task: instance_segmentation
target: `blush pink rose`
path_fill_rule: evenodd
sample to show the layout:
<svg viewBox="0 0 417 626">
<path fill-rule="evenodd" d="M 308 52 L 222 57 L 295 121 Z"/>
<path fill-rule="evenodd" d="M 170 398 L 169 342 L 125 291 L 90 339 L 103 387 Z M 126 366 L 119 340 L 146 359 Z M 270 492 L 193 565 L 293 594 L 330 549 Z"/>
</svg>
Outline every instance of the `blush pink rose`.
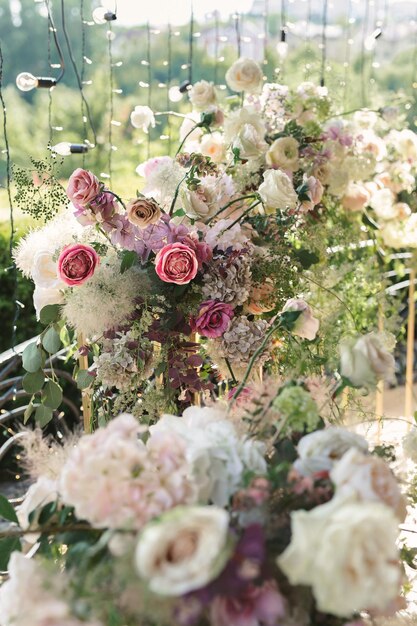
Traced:
<svg viewBox="0 0 417 626">
<path fill-rule="evenodd" d="M 87 205 L 94 200 L 101 194 L 102 186 L 97 177 L 92 173 L 81 168 L 79 168 L 74 171 L 69 180 L 67 190 L 66 192 L 69 199 L 78 207 L 82 207 Z"/>
<path fill-rule="evenodd" d="M 80 244 L 73 244 L 65 247 L 60 254 L 58 261 L 58 272 L 59 276 L 66 285 L 73 286 L 80 285 L 92 277 L 100 261 L 100 257 L 91 246 Z"/>
<path fill-rule="evenodd" d="M 214 338 L 222 336 L 229 326 L 230 321 L 234 314 L 233 309 L 229 304 L 213 300 L 208 300 L 201 303 L 197 317 L 192 320 L 192 326 L 194 331 L 206 337 Z"/>
<path fill-rule="evenodd" d="M 321 201 L 323 194 L 324 189 L 322 183 L 318 179 L 313 176 L 307 178 L 306 175 L 303 182 L 307 185 L 308 189 L 307 194 L 310 200 L 304 200 L 301 205 L 300 209 L 304 212 L 307 212 L 311 210 Z"/>
<path fill-rule="evenodd" d="M 188 246 L 178 242 L 171 244 L 165 245 L 157 254 L 155 258 L 155 267 L 157 275 L 165 282 L 177 284 L 188 284 L 196 275 L 199 268 L 199 263 L 195 251 Z"/>
</svg>

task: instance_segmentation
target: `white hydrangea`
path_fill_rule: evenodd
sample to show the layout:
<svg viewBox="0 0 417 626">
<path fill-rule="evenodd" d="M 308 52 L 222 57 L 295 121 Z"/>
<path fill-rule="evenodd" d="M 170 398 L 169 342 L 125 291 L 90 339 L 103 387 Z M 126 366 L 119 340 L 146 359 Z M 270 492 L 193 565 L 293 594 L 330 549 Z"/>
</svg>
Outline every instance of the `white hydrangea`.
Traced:
<svg viewBox="0 0 417 626">
<path fill-rule="evenodd" d="M 219 251 L 225 251 L 230 248 L 235 251 L 241 250 L 250 241 L 246 234 L 242 229 L 239 223 L 236 224 L 230 228 L 236 218 L 236 217 L 228 219 L 221 219 L 213 226 L 208 229 L 205 235 L 205 240 L 208 245 L 213 248 L 216 246 Z"/>
<path fill-rule="evenodd" d="M 169 208 L 178 185 L 184 176 L 185 170 L 169 156 L 157 157 L 139 165 L 136 169 L 137 173 L 145 178 L 145 185 L 141 192 L 148 197 L 152 197 L 164 208 Z"/>
<path fill-rule="evenodd" d="M 106 331 L 121 325 L 126 322 L 135 309 L 135 299 L 149 289 L 146 274 L 137 268 L 132 268 L 121 274 L 120 269 L 120 261 L 115 255 L 102 260 L 91 279 L 82 285 L 66 292 L 65 303 L 62 308 L 63 316 L 67 323 L 79 333 L 83 333 L 86 338 L 99 337 Z"/>
<path fill-rule="evenodd" d="M 215 505 L 223 507 L 227 505 L 231 496 L 242 486 L 243 473 L 248 470 L 252 471 L 259 475 L 266 474 L 266 463 L 264 457 L 264 445 L 260 442 L 243 438 L 239 436 L 232 422 L 228 421 L 226 417 L 226 408 L 219 404 L 214 407 L 190 407 L 185 410 L 182 417 L 176 417 L 172 415 L 163 415 L 157 424 L 150 428 L 151 436 L 161 433 L 174 433 L 184 439 L 186 450 L 186 457 L 191 466 L 194 481 L 198 484 L 199 498 L 200 502 L 212 501 Z"/>
</svg>

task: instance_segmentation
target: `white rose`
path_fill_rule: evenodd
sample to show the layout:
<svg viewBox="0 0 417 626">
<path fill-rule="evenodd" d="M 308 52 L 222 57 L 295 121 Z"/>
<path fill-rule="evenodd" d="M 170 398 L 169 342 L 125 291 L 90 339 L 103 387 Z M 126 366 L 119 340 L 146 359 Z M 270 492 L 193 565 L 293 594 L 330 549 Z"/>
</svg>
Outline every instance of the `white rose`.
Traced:
<svg viewBox="0 0 417 626">
<path fill-rule="evenodd" d="M 370 455 L 365 455 L 356 449 L 352 447 L 335 465 L 329 474 L 336 488 L 336 494 L 355 495 L 360 501 L 381 502 L 392 508 L 401 523 L 406 517 L 406 501 L 390 468 L 386 462 L 380 458 Z"/>
<path fill-rule="evenodd" d="M 363 110 L 357 111 L 354 113 L 353 120 L 356 125 L 361 129 L 368 129 L 373 128 L 378 120 L 378 116 L 375 112 L 365 109 Z"/>
<path fill-rule="evenodd" d="M 135 107 L 130 116 L 131 123 L 134 127 L 142 130 L 147 133 L 150 126 L 153 128 L 155 127 L 155 118 L 153 112 L 149 106 L 144 106 L 140 105 Z"/>
<path fill-rule="evenodd" d="M 387 188 L 383 188 L 376 191 L 372 196 L 369 203 L 372 208 L 380 219 L 387 220 L 394 219 L 397 215 L 397 211 L 394 207 L 395 201 L 395 196 L 391 190 Z"/>
<path fill-rule="evenodd" d="M 263 81 L 263 73 L 259 65 L 251 59 L 244 58 L 240 58 L 227 70 L 225 78 L 228 85 L 231 89 L 237 92 L 244 92 L 252 94 L 261 92 Z"/>
<path fill-rule="evenodd" d="M 301 313 L 297 319 L 291 332 L 293 334 L 311 341 L 314 340 L 319 329 L 320 323 L 318 319 L 313 316 L 312 309 L 304 300 L 293 298 L 286 302 L 283 309 L 283 312 L 290 311 L 301 311 Z"/>
<path fill-rule="evenodd" d="M 64 297 L 62 293 L 59 289 L 53 288 L 44 288 L 36 286 L 33 294 L 33 298 L 34 306 L 36 311 L 37 319 L 39 319 L 40 313 L 43 308 L 48 305 L 53 304 L 60 304 L 64 302 Z"/>
<path fill-rule="evenodd" d="M 358 211 L 363 210 L 364 206 L 368 204 L 370 198 L 370 194 L 366 187 L 363 184 L 351 182 L 348 185 L 342 198 L 342 206 L 346 209 L 352 211 Z"/>
<path fill-rule="evenodd" d="M 232 144 L 233 149 L 238 149 L 240 158 L 245 159 L 258 158 L 263 152 L 266 145 L 263 139 L 263 137 L 258 134 L 256 128 L 250 124 L 244 124 Z"/>
<path fill-rule="evenodd" d="M 385 244 L 386 245 L 397 249 L 406 247 L 417 248 L 417 214 L 414 213 L 406 219 L 398 222 L 392 220 L 384 224 L 379 232 Z"/>
<path fill-rule="evenodd" d="M 210 157 L 212 161 L 216 163 L 220 163 L 223 161 L 225 154 L 225 146 L 223 136 L 220 132 L 215 132 L 211 133 L 208 133 L 203 136 L 200 143 L 200 149 L 201 153 L 205 155 Z"/>
<path fill-rule="evenodd" d="M 392 144 L 395 149 L 403 158 L 408 159 L 415 161 L 417 158 L 417 136 L 414 132 L 409 129 L 404 129 L 400 131 L 393 130 L 388 134 L 387 140 Z"/>
<path fill-rule="evenodd" d="M 228 542 L 229 518 L 227 511 L 216 507 L 177 507 L 164 514 L 156 521 L 148 524 L 140 534 L 135 555 L 136 568 L 141 578 L 145 579 L 154 593 L 167 596 L 178 596 L 203 587 L 216 578 L 223 568 L 229 556 Z"/>
<path fill-rule="evenodd" d="M 300 440 L 297 447 L 298 457 L 294 464 L 294 468 L 300 473 L 307 476 L 317 472 L 326 471 L 330 471 L 337 460 L 340 460 L 349 449 L 354 448 L 365 453 L 368 451 L 368 444 L 365 438 L 357 434 L 340 427 L 332 426 L 323 430 L 316 431 L 305 436 Z"/>
<path fill-rule="evenodd" d="M 389 381 L 393 379 L 395 368 L 395 360 L 391 353 L 396 341 L 390 333 L 380 333 L 372 332 L 365 335 L 344 340 L 340 345 L 340 374 L 351 382 L 353 386 L 360 387 L 365 386 L 372 386 L 379 380 L 385 380 Z"/>
<path fill-rule="evenodd" d="M 330 164 L 329 176 L 327 182 L 329 192 L 334 195 L 339 196 L 343 195 L 346 191 L 349 183 L 350 178 L 350 174 L 349 170 L 344 162 L 343 162 L 336 165 Z"/>
<path fill-rule="evenodd" d="M 310 511 L 299 510 L 291 514 L 292 536 L 290 545 L 278 559 L 278 564 L 292 585 L 307 585 L 311 586 L 320 611 L 342 617 L 349 617 L 354 613 L 364 610 L 384 611 L 393 600 L 399 595 L 402 579 L 396 542 L 398 534 L 398 521 L 390 508 L 380 503 L 360 503 L 342 498 L 335 499 Z"/>
<path fill-rule="evenodd" d="M 53 260 L 53 255 L 51 251 L 47 250 L 38 250 L 34 257 L 32 271 L 32 277 L 37 287 L 44 288 L 53 288 L 57 289 L 64 286 L 64 284 L 58 276 L 57 267 L 57 262 Z"/>
<path fill-rule="evenodd" d="M 295 171 L 298 167 L 298 159 L 299 155 L 298 151 L 299 145 L 298 141 L 292 137 L 280 137 L 273 142 L 265 156 L 267 164 L 272 167 L 275 166 L 287 170 Z"/>
<path fill-rule="evenodd" d="M 258 191 L 265 205 L 266 213 L 269 214 L 273 213 L 278 209 L 295 209 L 298 202 L 298 198 L 291 181 L 289 177 L 282 171 L 269 169 L 265 171 L 263 176 L 264 181 L 260 186 Z"/>
<path fill-rule="evenodd" d="M 17 515 L 20 527 L 24 530 L 30 529 L 29 516 L 33 511 L 57 500 L 58 498 L 57 482 L 42 475 L 34 484 L 30 486 L 23 501 L 16 510 Z M 28 533 L 24 538 L 31 543 L 36 543 L 39 534 L 34 533 Z M 33 523 L 37 525 L 38 516 L 35 516 Z"/>
<path fill-rule="evenodd" d="M 211 209 L 207 200 L 204 193 L 199 193 L 194 191 L 186 190 L 182 194 L 182 199 L 183 207 L 185 211 L 188 216 L 194 219 L 205 219 L 211 216 Z"/>
<path fill-rule="evenodd" d="M 201 80 L 194 84 L 189 92 L 189 97 L 192 104 L 195 109 L 203 111 L 208 107 L 216 103 L 217 99 L 216 92 L 213 83 L 210 83 L 204 80 Z"/>
<path fill-rule="evenodd" d="M 201 128 L 195 126 L 201 122 L 201 115 L 193 110 L 192 112 L 188 113 L 185 118 L 184 118 L 179 131 L 180 141 L 186 140 L 185 144 L 188 150 L 191 142 L 191 147 L 193 147 L 194 142 L 198 142 L 202 136 L 203 132 Z"/>
<path fill-rule="evenodd" d="M 253 127 L 259 142 L 264 140 L 266 129 L 265 125 L 258 111 L 253 107 L 247 106 L 234 111 L 226 118 L 224 126 L 224 139 L 226 144 L 232 143 L 237 137 L 244 126 L 249 125 Z M 268 144 L 265 143 L 265 149 Z"/>
</svg>

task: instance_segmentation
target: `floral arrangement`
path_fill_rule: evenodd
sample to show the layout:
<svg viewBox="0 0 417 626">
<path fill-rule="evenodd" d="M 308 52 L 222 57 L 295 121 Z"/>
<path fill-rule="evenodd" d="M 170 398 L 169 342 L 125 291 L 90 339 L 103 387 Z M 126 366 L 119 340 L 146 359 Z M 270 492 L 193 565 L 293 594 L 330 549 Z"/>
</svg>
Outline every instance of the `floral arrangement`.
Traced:
<svg viewBox="0 0 417 626">
<path fill-rule="evenodd" d="M 229 88 L 242 94 L 220 104 L 214 86 L 203 79 L 188 91 L 194 111 L 184 117 L 178 154 L 153 158 L 137 167 L 144 183 L 136 198 L 126 202 L 88 170 L 76 169 L 67 186 L 68 208 L 22 240 L 15 254 L 17 266 L 35 282 L 34 304 L 46 331 L 23 354 L 24 388 L 34 395 L 25 419 L 34 412 L 37 423 L 47 424 L 62 398 L 59 381 L 42 371 L 45 359 L 74 333 L 79 344 L 75 355 L 89 358 L 88 366 L 74 372 L 79 385 L 95 402 L 94 424 L 103 422 L 125 410 L 151 423 L 163 412 L 176 412 L 248 380 L 270 375 L 301 376 L 320 373 L 324 365 L 335 372 L 339 367 L 338 346 L 341 340 L 354 343 L 376 326 L 377 312 L 382 305 L 388 312 L 377 246 L 361 246 L 369 235 L 360 214 L 346 211 L 360 182 L 374 177 L 378 163 L 373 142 L 365 140 L 363 126 L 347 126 L 333 116 L 332 103 L 325 89 L 306 82 L 293 91 L 280 84 L 264 84 L 260 67 L 250 59 L 240 59 L 226 72 Z M 155 114 L 147 107 L 137 106 L 130 117 L 133 125 L 142 131 L 155 124 Z M 392 314 L 386 330 L 396 332 L 396 315 Z M 355 386 L 367 385 L 370 381 L 356 377 Z M 392 343 L 386 336 L 381 343 Z"/>
<path fill-rule="evenodd" d="M 104 427 L 61 444 L 44 439 L 40 430 L 28 431 L 22 440 L 24 461 L 35 480 L 17 511 L 1 496 L 0 511 L 12 524 L 2 534 L 2 556 L 11 554 L 8 580 L 0 589 L 0 622 L 2 626 L 110 626 L 146 624 L 210 624 L 216 626 L 363 625 L 365 618 L 392 614 L 403 605 L 401 590 L 405 580 L 397 542 L 399 525 L 404 520 L 407 504 L 387 461 L 371 451 L 365 438 L 323 419 L 333 401 L 324 381 L 312 379 L 277 383 L 269 379 L 262 387 L 248 387 L 228 405 L 221 400 L 204 407 L 189 406 L 180 417 L 164 414 L 154 426 L 142 427 L 132 415 L 121 414 Z"/>
</svg>

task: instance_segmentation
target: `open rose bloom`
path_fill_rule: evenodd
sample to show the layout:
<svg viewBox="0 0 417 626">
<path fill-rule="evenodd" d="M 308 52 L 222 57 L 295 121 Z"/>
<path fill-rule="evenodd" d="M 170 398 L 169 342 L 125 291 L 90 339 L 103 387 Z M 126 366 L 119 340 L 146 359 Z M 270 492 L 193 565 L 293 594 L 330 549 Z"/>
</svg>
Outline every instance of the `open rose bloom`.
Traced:
<svg viewBox="0 0 417 626">
<path fill-rule="evenodd" d="M 63 283 L 69 286 L 75 286 L 80 285 L 92 277 L 100 261 L 100 257 L 92 247 L 80 244 L 74 244 L 64 248 L 61 253 L 58 260 L 58 274 Z"/>
</svg>

